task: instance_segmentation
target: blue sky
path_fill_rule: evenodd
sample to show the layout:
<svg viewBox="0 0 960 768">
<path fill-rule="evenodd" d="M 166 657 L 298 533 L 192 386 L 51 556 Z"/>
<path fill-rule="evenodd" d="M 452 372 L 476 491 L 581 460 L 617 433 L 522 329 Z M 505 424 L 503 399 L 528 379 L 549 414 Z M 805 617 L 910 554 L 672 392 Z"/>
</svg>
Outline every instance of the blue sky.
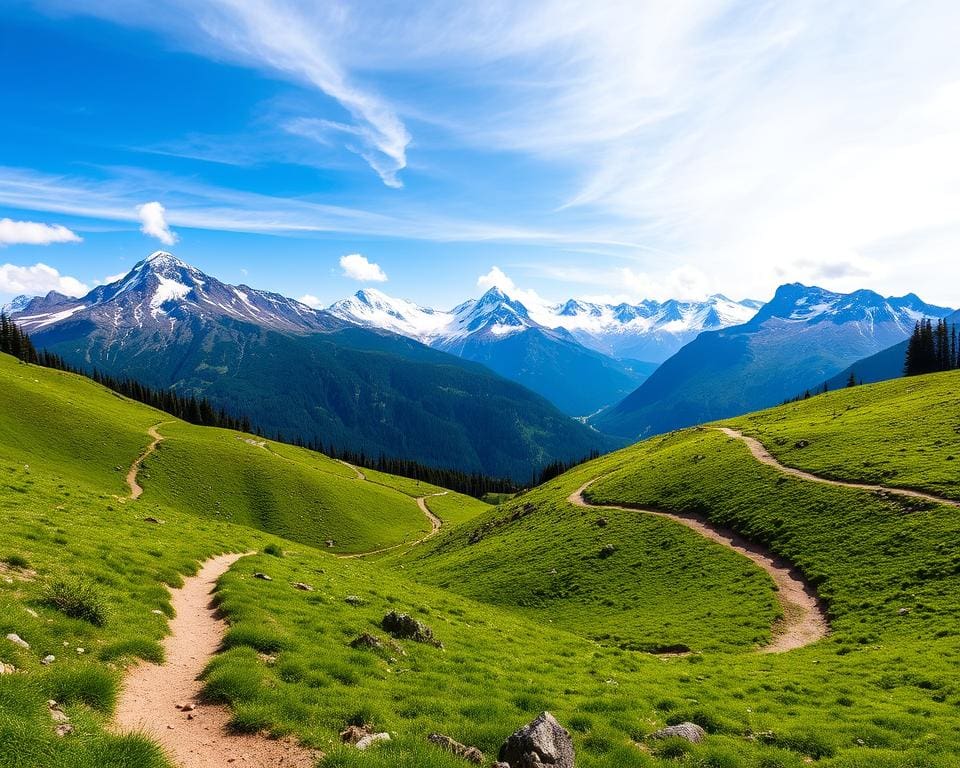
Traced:
<svg viewBox="0 0 960 768">
<path fill-rule="evenodd" d="M 221 278 L 328 303 L 366 285 L 435 306 L 450 306 L 494 283 L 532 298 L 693 298 L 713 292 L 766 299 L 780 282 L 799 280 L 841 290 L 865 287 L 960 306 L 960 59 L 955 53 L 960 7 L 954 2 L 730 2 L 726 0 L 461 2 L 311 2 L 292 0 L 11 0 L 0 14 L 0 299 L 57 288 L 74 294 L 123 271 L 161 246 Z"/>
</svg>

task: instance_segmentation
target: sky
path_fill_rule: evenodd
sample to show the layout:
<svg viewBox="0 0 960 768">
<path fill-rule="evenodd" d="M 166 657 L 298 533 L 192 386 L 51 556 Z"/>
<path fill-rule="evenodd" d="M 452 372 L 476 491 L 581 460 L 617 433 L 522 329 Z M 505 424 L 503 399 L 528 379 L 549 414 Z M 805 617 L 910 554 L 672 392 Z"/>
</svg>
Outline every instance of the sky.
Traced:
<svg viewBox="0 0 960 768">
<path fill-rule="evenodd" d="M 248 284 L 325 305 L 365 287 L 446 309 L 493 285 L 537 301 L 695 299 L 713 293 L 767 300 L 779 283 L 798 281 L 847 292 L 864 286 L 892 296 L 914 291 L 927 301 L 960 307 L 960 56 L 955 55 L 960 6 L 955 0 L 752 0 L 523 0 L 355 0 L 5 0 L 0 15 L 0 299 L 55 290 L 77 295 L 124 272 L 155 249 L 163 249 L 228 282 Z"/>
</svg>

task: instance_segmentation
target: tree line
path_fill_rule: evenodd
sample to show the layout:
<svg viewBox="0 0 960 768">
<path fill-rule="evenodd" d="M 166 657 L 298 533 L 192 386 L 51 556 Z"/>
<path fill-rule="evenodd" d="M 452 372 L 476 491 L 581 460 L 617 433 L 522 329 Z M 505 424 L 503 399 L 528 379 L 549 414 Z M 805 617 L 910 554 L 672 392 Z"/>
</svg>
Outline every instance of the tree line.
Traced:
<svg viewBox="0 0 960 768">
<path fill-rule="evenodd" d="M 0 312 L 0 352 L 9 354 L 24 362 L 87 377 L 117 393 L 165 412 L 192 424 L 225 428 L 265 436 L 263 430 L 245 415 L 235 416 L 220 408 L 215 408 L 207 398 L 181 395 L 169 389 L 155 389 L 131 378 L 114 377 L 95 369 L 91 373 L 72 366 L 59 355 L 44 349 L 37 350 L 28 335 L 4 312 Z M 390 458 L 382 454 L 377 457 L 369 456 L 362 450 L 358 452 L 338 448 L 331 444 L 325 447 L 321 440 L 306 441 L 299 438 L 289 442 L 279 431 L 272 439 L 310 449 L 355 465 L 425 482 L 479 498 L 488 493 L 516 493 L 520 488 L 509 478 L 494 478 L 478 473 L 470 473 L 454 469 L 436 467 L 405 459 Z"/>
<path fill-rule="evenodd" d="M 935 327 L 930 319 L 917 321 L 907 346 L 904 364 L 904 374 L 908 376 L 951 370 L 960 369 L 960 354 L 956 324 L 949 324 L 943 319 L 938 319 Z"/>
</svg>

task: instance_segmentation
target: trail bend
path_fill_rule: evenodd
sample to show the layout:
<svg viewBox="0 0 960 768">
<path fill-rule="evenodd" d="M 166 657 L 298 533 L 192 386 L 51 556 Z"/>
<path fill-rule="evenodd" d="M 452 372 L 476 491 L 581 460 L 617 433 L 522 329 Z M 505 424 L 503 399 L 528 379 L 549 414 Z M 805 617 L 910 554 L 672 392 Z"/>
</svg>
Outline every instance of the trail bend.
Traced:
<svg viewBox="0 0 960 768">
<path fill-rule="evenodd" d="M 812 586 L 808 585 L 796 568 L 761 545 L 756 544 L 733 532 L 714 525 L 701 516 L 679 514 L 636 507 L 591 503 L 584 496 L 584 492 L 593 484 L 604 478 L 600 477 L 586 483 L 567 497 L 570 503 L 580 507 L 637 512 L 668 519 L 688 527 L 709 540 L 728 548 L 749 559 L 769 575 L 777 587 L 777 598 L 784 616 L 774 624 L 772 642 L 758 649 L 762 653 L 779 653 L 803 647 L 819 641 L 829 634 L 829 625 L 825 610 Z"/>
<path fill-rule="evenodd" d="M 825 477 L 783 464 L 770 453 L 758 439 L 744 435 L 741 431 L 725 427 L 712 427 L 727 436 L 741 441 L 746 445 L 755 459 L 764 464 L 772 467 L 784 474 L 804 480 L 834 486 L 866 491 L 887 493 L 960 508 L 960 502 L 924 492 L 901 488 L 850 481 L 843 481 Z"/>
<path fill-rule="evenodd" d="M 160 744 L 179 768 L 217 768 L 234 763 L 252 768 L 312 768 L 320 754 L 289 739 L 277 740 L 253 734 L 233 734 L 226 729 L 231 715 L 226 707 L 200 703 L 201 682 L 197 679 L 209 661 L 219 649 L 227 627 L 212 604 L 211 594 L 218 579 L 244 554 L 221 554 L 205 561 L 196 575 L 186 579 L 182 588 L 170 591 L 176 616 L 170 622 L 171 634 L 164 639 L 165 662 L 161 665 L 143 662 L 128 673 L 117 706 L 115 724 L 119 732 L 144 732 Z M 191 712 L 177 708 L 184 704 L 195 707 Z"/>
<path fill-rule="evenodd" d="M 143 489 L 138 482 L 137 477 L 143 463 L 147 457 L 154 453 L 159 443 L 165 439 L 157 430 L 157 428 L 168 422 L 160 422 L 148 428 L 148 434 L 153 440 L 134 461 L 129 470 L 126 477 L 126 482 L 131 491 L 126 499 L 133 500 L 137 499 L 143 494 Z"/>
</svg>

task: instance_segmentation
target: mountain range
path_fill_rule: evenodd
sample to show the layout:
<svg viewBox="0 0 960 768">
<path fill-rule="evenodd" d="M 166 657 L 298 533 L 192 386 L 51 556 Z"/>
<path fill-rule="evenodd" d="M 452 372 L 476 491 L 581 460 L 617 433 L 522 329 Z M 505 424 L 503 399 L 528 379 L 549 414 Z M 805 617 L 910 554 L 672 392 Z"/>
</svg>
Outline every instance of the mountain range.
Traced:
<svg viewBox="0 0 960 768">
<path fill-rule="evenodd" d="M 76 366 L 134 378 L 152 386 L 205 396 L 216 406 L 248 417 L 268 433 L 315 441 L 373 455 L 381 453 L 431 464 L 527 480 L 536 469 L 557 460 L 572 460 L 615 443 L 561 413 L 545 399 L 483 367 L 395 334 L 362 327 L 278 294 L 223 283 L 161 250 L 134 266 L 124 278 L 74 299 L 55 293 L 17 304 L 13 317 L 39 345 L 57 353 Z"/>
<path fill-rule="evenodd" d="M 635 389 L 662 362 L 702 331 L 746 321 L 761 304 L 755 301 L 735 302 L 717 294 L 703 302 L 647 301 L 637 304 L 598 304 L 570 299 L 562 304 L 528 307 L 494 286 L 478 299 L 470 299 L 447 311 L 428 308 L 368 288 L 328 307 L 330 314 L 357 325 L 391 331 L 484 365 L 546 397 L 565 413 L 585 417 L 615 403 Z"/>
<path fill-rule="evenodd" d="M 952 310 L 927 304 L 914 294 L 885 298 L 869 289 L 843 294 L 797 283 L 779 286 L 773 299 L 761 308 L 749 322 L 717 331 L 703 332 L 657 369 L 635 392 L 591 421 L 598 429 L 628 440 L 739 414 L 772 405 L 820 385 L 852 364 L 904 340 L 920 318 L 946 316 Z"/>
</svg>

